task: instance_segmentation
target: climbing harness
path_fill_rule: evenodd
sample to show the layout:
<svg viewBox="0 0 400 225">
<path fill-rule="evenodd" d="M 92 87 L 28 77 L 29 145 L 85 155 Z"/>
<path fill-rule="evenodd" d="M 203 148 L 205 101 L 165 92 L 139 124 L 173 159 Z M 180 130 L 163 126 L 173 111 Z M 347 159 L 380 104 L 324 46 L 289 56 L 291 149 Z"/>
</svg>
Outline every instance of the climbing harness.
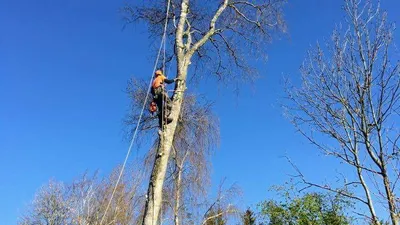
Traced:
<svg viewBox="0 0 400 225">
<path fill-rule="evenodd" d="M 170 4 L 171 0 L 168 0 L 164 28 L 163 34 L 158 52 L 153 70 L 150 80 L 146 96 L 139 116 L 138 121 L 129 146 L 127 153 L 125 157 L 124 162 L 119 174 L 117 181 L 115 185 L 109 201 L 100 222 L 100 225 L 102 225 L 113 198 L 115 194 L 117 188 L 122 176 L 131 151 L 133 146 L 134 141 L 137 135 L 138 130 L 143 114 L 148 98 L 150 91 L 151 86 L 152 84 L 153 74 L 155 73 L 162 49 L 164 46 L 164 67 L 165 69 L 165 64 L 166 38 L 168 19 L 169 12 L 170 8 Z M 153 215 L 154 213 L 154 196 L 153 198 Z"/>
</svg>

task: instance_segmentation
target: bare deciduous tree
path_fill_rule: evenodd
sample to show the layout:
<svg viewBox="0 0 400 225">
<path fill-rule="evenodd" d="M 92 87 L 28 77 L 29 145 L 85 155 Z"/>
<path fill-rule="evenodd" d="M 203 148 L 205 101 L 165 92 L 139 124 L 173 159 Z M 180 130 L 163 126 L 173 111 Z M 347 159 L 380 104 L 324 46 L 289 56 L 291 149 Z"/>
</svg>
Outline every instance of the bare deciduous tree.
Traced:
<svg viewBox="0 0 400 225">
<path fill-rule="evenodd" d="M 142 21 L 147 23 L 151 35 L 159 36 L 162 31 L 163 20 L 169 19 L 168 31 L 169 37 L 174 38 L 174 52 L 170 54 L 176 63 L 176 78 L 181 79 L 175 84 L 171 115 L 173 122 L 165 126 L 158 145 L 156 157 L 149 184 L 148 194 L 143 225 L 157 224 L 162 202 L 162 193 L 168 162 L 176 131 L 178 118 L 181 112 L 189 67 L 193 62 L 195 67 L 210 69 L 211 73 L 217 75 L 219 79 L 232 80 L 238 81 L 243 78 L 250 78 L 254 76 L 254 72 L 247 63 L 246 53 L 264 53 L 263 45 L 270 41 L 273 31 L 285 29 L 281 11 L 284 0 L 252 1 L 226 0 L 222 1 L 170 0 L 172 12 L 166 18 L 164 12 L 167 1 L 156 1 L 146 2 L 141 5 L 126 6 L 124 9 L 130 22 Z M 208 66 L 197 67 L 203 63 Z"/>
<path fill-rule="evenodd" d="M 75 223 L 81 225 L 101 224 L 102 217 L 104 216 L 103 224 L 131 224 L 135 221 L 137 221 L 140 214 L 140 209 L 142 206 L 144 201 L 144 197 L 139 195 L 139 191 L 141 176 L 136 172 L 132 171 L 129 176 L 125 174 L 123 178 L 116 188 L 116 191 L 110 207 L 105 216 L 104 213 L 118 178 L 120 168 L 115 168 L 108 178 L 99 181 L 94 177 L 89 179 L 86 175 L 71 184 L 70 188 L 71 195 L 70 197 L 71 205 L 75 209 L 73 216 Z"/>
<path fill-rule="evenodd" d="M 86 225 L 100 225 L 103 216 L 119 173 L 119 167 L 113 171 L 109 177 L 100 180 L 95 176 L 90 177 L 86 174 L 72 183 L 68 185 L 51 181 L 38 192 L 30 208 L 18 224 L 25 225 L 63 225 L 67 224 Z M 141 210 L 144 204 L 144 196 L 139 194 L 140 176 L 132 177 L 133 171 L 131 171 L 130 177 L 126 176 L 122 179 L 117 188 L 110 209 L 108 211 L 102 224 L 110 224 L 131 225 L 140 220 L 142 214 Z"/>
<path fill-rule="evenodd" d="M 223 186 L 224 182 L 222 182 L 219 187 L 217 195 L 214 201 L 209 203 L 205 203 L 206 209 L 202 217 L 201 225 L 211 225 L 213 224 L 218 225 L 222 225 L 226 224 L 229 216 L 233 216 L 239 218 L 240 216 L 240 212 L 234 204 L 232 204 L 233 200 L 237 199 L 237 195 L 240 195 L 240 191 L 236 185 L 233 185 L 224 191 Z"/>
<path fill-rule="evenodd" d="M 22 218 L 19 224 L 24 225 L 59 225 L 68 224 L 71 220 L 71 209 L 69 205 L 66 189 L 65 185 L 51 180 L 47 186 L 43 186 L 38 192 L 35 197 L 31 207 L 29 211 Z"/>
<path fill-rule="evenodd" d="M 338 191 L 343 195 L 354 199 L 365 205 L 369 212 L 369 218 L 373 224 L 381 224 L 376 212 L 377 202 L 382 203 L 385 209 L 389 212 L 391 224 L 399 225 L 399 214 L 398 181 L 400 177 L 399 168 L 399 148 L 398 141 L 400 137 L 399 126 L 400 75 L 399 60 L 394 58 L 393 30 L 394 26 L 387 22 L 387 15 L 369 1 L 345 0 L 344 8 L 347 15 L 344 32 L 339 28 L 334 31 L 330 42 L 324 47 L 317 45 L 316 49 L 311 51 L 301 68 L 302 78 L 302 84 L 301 88 L 287 87 L 288 96 L 292 104 L 287 105 L 288 114 L 292 122 L 304 136 L 326 154 L 333 156 L 353 168 L 357 177 L 355 181 L 347 180 L 346 186 L 354 185 L 362 191 L 360 196 L 352 195 L 344 190 Z M 321 185 L 306 181 L 300 172 L 301 179 L 308 185 L 331 191 L 336 191 L 326 185 Z M 326 136 L 336 141 L 337 146 L 330 146 L 324 143 L 322 136 Z"/>
</svg>

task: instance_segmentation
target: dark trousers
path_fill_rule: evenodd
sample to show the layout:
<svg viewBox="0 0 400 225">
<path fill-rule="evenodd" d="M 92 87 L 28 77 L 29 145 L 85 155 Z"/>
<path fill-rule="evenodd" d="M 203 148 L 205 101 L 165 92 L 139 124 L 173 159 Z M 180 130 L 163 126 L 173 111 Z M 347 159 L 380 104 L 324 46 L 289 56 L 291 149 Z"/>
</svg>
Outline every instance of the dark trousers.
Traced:
<svg viewBox="0 0 400 225">
<path fill-rule="evenodd" d="M 158 89 L 153 90 L 154 95 L 153 99 L 157 106 L 158 111 L 158 115 L 159 123 L 160 128 L 162 128 L 163 122 L 163 120 L 166 121 L 169 115 L 171 107 L 171 100 L 165 92 L 162 87 L 156 88 Z"/>
</svg>

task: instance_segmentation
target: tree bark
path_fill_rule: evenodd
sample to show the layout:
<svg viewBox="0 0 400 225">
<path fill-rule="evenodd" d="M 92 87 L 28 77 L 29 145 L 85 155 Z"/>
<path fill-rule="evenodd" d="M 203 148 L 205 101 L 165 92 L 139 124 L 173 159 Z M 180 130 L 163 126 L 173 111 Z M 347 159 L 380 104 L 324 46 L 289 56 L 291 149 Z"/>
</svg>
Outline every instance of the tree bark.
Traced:
<svg viewBox="0 0 400 225">
<path fill-rule="evenodd" d="M 392 190 L 391 190 L 389 178 L 387 174 L 386 166 L 383 162 L 381 171 L 382 173 L 384 186 L 387 198 L 387 200 L 389 208 L 391 220 L 393 225 L 398 225 L 399 223 L 399 219 L 397 214 L 396 216 L 396 205 Z"/>
<path fill-rule="evenodd" d="M 357 167 L 357 174 L 360 182 L 363 188 L 367 201 L 367 205 L 371 215 L 371 219 L 373 224 L 376 225 L 380 225 L 380 222 L 377 217 L 376 214 L 374 206 L 369 189 L 363 177 L 362 173 L 362 169 L 359 167 Z M 358 157 L 358 155 L 354 154 L 357 165 L 360 165 Z"/>
<path fill-rule="evenodd" d="M 149 184 L 147 196 L 147 201 L 145 207 L 143 222 L 142 225 L 154 225 L 158 224 L 160 210 L 162 205 L 162 191 L 168 163 L 176 127 L 181 108 L 183 97 L 183 91 L 186 87 L 184 82 L 177 82 L 170 116 L 174 120 L 169 124 L 164 126 L 163 132 L 160 137 L 160 141 L 158 147 L 156 157 Z M 186 78 L 187 72 L 187 66 L 185 62 L 186 57 L 183 57 L 183 61 L 178 59 L 178 73 L 177 77 L 183 80 L 187 79 Z"/>
<path fill-rule="evenodd" d="M 162 191 L 166 173 L 169 158 L 173 141 L 175 131 L 183 100 L 183 92 L 185 89 L 185 82 L 187 73 L 188 65 L 184 50 L 183 35 L 184 27 L 189 5 L 189 0 L 182 0 L 181 9 L 181 13 L 176 33 L 176 39 L 177 71 L 177 77 L 183 81 L 176 83 L 171 112 L 170 116 L 174 120 L 169 124 L 164 126 L 163 132 L 160 137 L 160 140 L 149 184 L 143 220 L 143 225 L 157 225 L 162 204 Z"/>
<path fill-rule="evenodd" d="M 154 225 L 158 223 L 159 215 L 162 203 L 162 191 L 168 163 L 178 119 L 181 111 L 184 95 L 184 91 L 186 88 L 186 82 L 188 67 L 191 63 L 191 59 L 194 53 L 200 48 L 214 35 L 216 31 L 215 27 L 217 20 L 221 14 L 226 8 L 228 4 L 228 0 L 223 1 L 214 15 L 210 22 L 210 28 L 204 36 L 198 41 L 192 45 L 190 38 L 185 45 L 184 40 L 185 28 L 189 7 L 189 0 L 182 0 L 178 25 L 177 24 L 175 39 L 175 53 L 177 60 L 177 73 L 176 77 L 178 80 L 175 85 L 171 111 L 170 116 L 173 120 L 170 124 L 164 126 L 157 151 L 156 157 L 149 184 L 147 196 L 148 196 L 145 206 L 143 221 L 142 225 Z M 189 35 L 190 33 L 190 26 L 189 28 Z"/>
<path fill-rule="evenodd" d="M 179 210 L 180 212 L 181 196 L 182 178 L 182 168 L 183 167 L 179 166 L 175 180 L 175 195 L 174 214 L 174 224 L 176 225 L 180 225 Z"/>
</svg>

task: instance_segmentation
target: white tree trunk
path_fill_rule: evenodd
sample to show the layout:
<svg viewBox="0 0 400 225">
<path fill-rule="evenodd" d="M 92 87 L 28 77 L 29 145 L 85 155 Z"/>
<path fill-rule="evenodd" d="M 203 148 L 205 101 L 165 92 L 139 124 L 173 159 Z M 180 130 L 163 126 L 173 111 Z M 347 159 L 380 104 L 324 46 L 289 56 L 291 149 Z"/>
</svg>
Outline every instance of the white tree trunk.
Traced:
<svg viewBox="0 0 400 225">
<path fill-rule="evenodd" d="M 162 192 L 169 158 L 171 151 L 172 144 L 175 131 L 183 100 L 183 91 L 186 87 L 184 82 L 178 82 L 175 89 L 174 99 L 172 103 L 172 107 L 170 116 L 174 120 L 169 124 L 164 126 L 163 134 L 160 136 L 160 140 L 149 184 L 147 196 L 147 201 L 145 207 L 143 222 L 142 225 L 158 225 L 160 211 L 162 204 Z M 177 77 L 185 81 L 187 73 L 187 60 L 183 59 L 184 60 L 178 60 L 178 73 Z"/>
<path fill-rule="evenodd" d="M 179 166 L 177 174 L 175 180 L 175 196 L 174 215 L 174 225 L 180 225 L 179 211 L 180 211 L 181 200 L 182 176 L 182 168 L 183 167 Z"/>
<path fill-rule="evenodd" d="M 160 138 L 160 143 L 157 150 L 157 153 L 149 184 L 147 196 L 148 196 L 145 208 L 143 221 L 142 225 L 157 225 L 162 204 L 162 191 L 168 163 L 176 127 L 182 105 L 184 95 L 184 91 L 186 88 L 186 80 L 188 68 L 192 55 L 209 40 L 210 37 L 215 34 L 215 25 L 218 18 L 227 6 L 229 0 L 224 0 L 218 9 L 210 22 L 210 30 L 197 42 L 192 45 L 190 37 L 185 45 L 184 38 L 186 20 L 189 9 L 189 0 L 182 0 L 181 4 L 179 20 L 176 31 L 175 39 L 175 52 L 177 60 L 177 74 L 176 78 L 180 79 L 175 86 L 174 98 L 172 103 L 172 107 L 170 116 L 173 120 L 170 124 L 166 125 Z"/>
</svg>

